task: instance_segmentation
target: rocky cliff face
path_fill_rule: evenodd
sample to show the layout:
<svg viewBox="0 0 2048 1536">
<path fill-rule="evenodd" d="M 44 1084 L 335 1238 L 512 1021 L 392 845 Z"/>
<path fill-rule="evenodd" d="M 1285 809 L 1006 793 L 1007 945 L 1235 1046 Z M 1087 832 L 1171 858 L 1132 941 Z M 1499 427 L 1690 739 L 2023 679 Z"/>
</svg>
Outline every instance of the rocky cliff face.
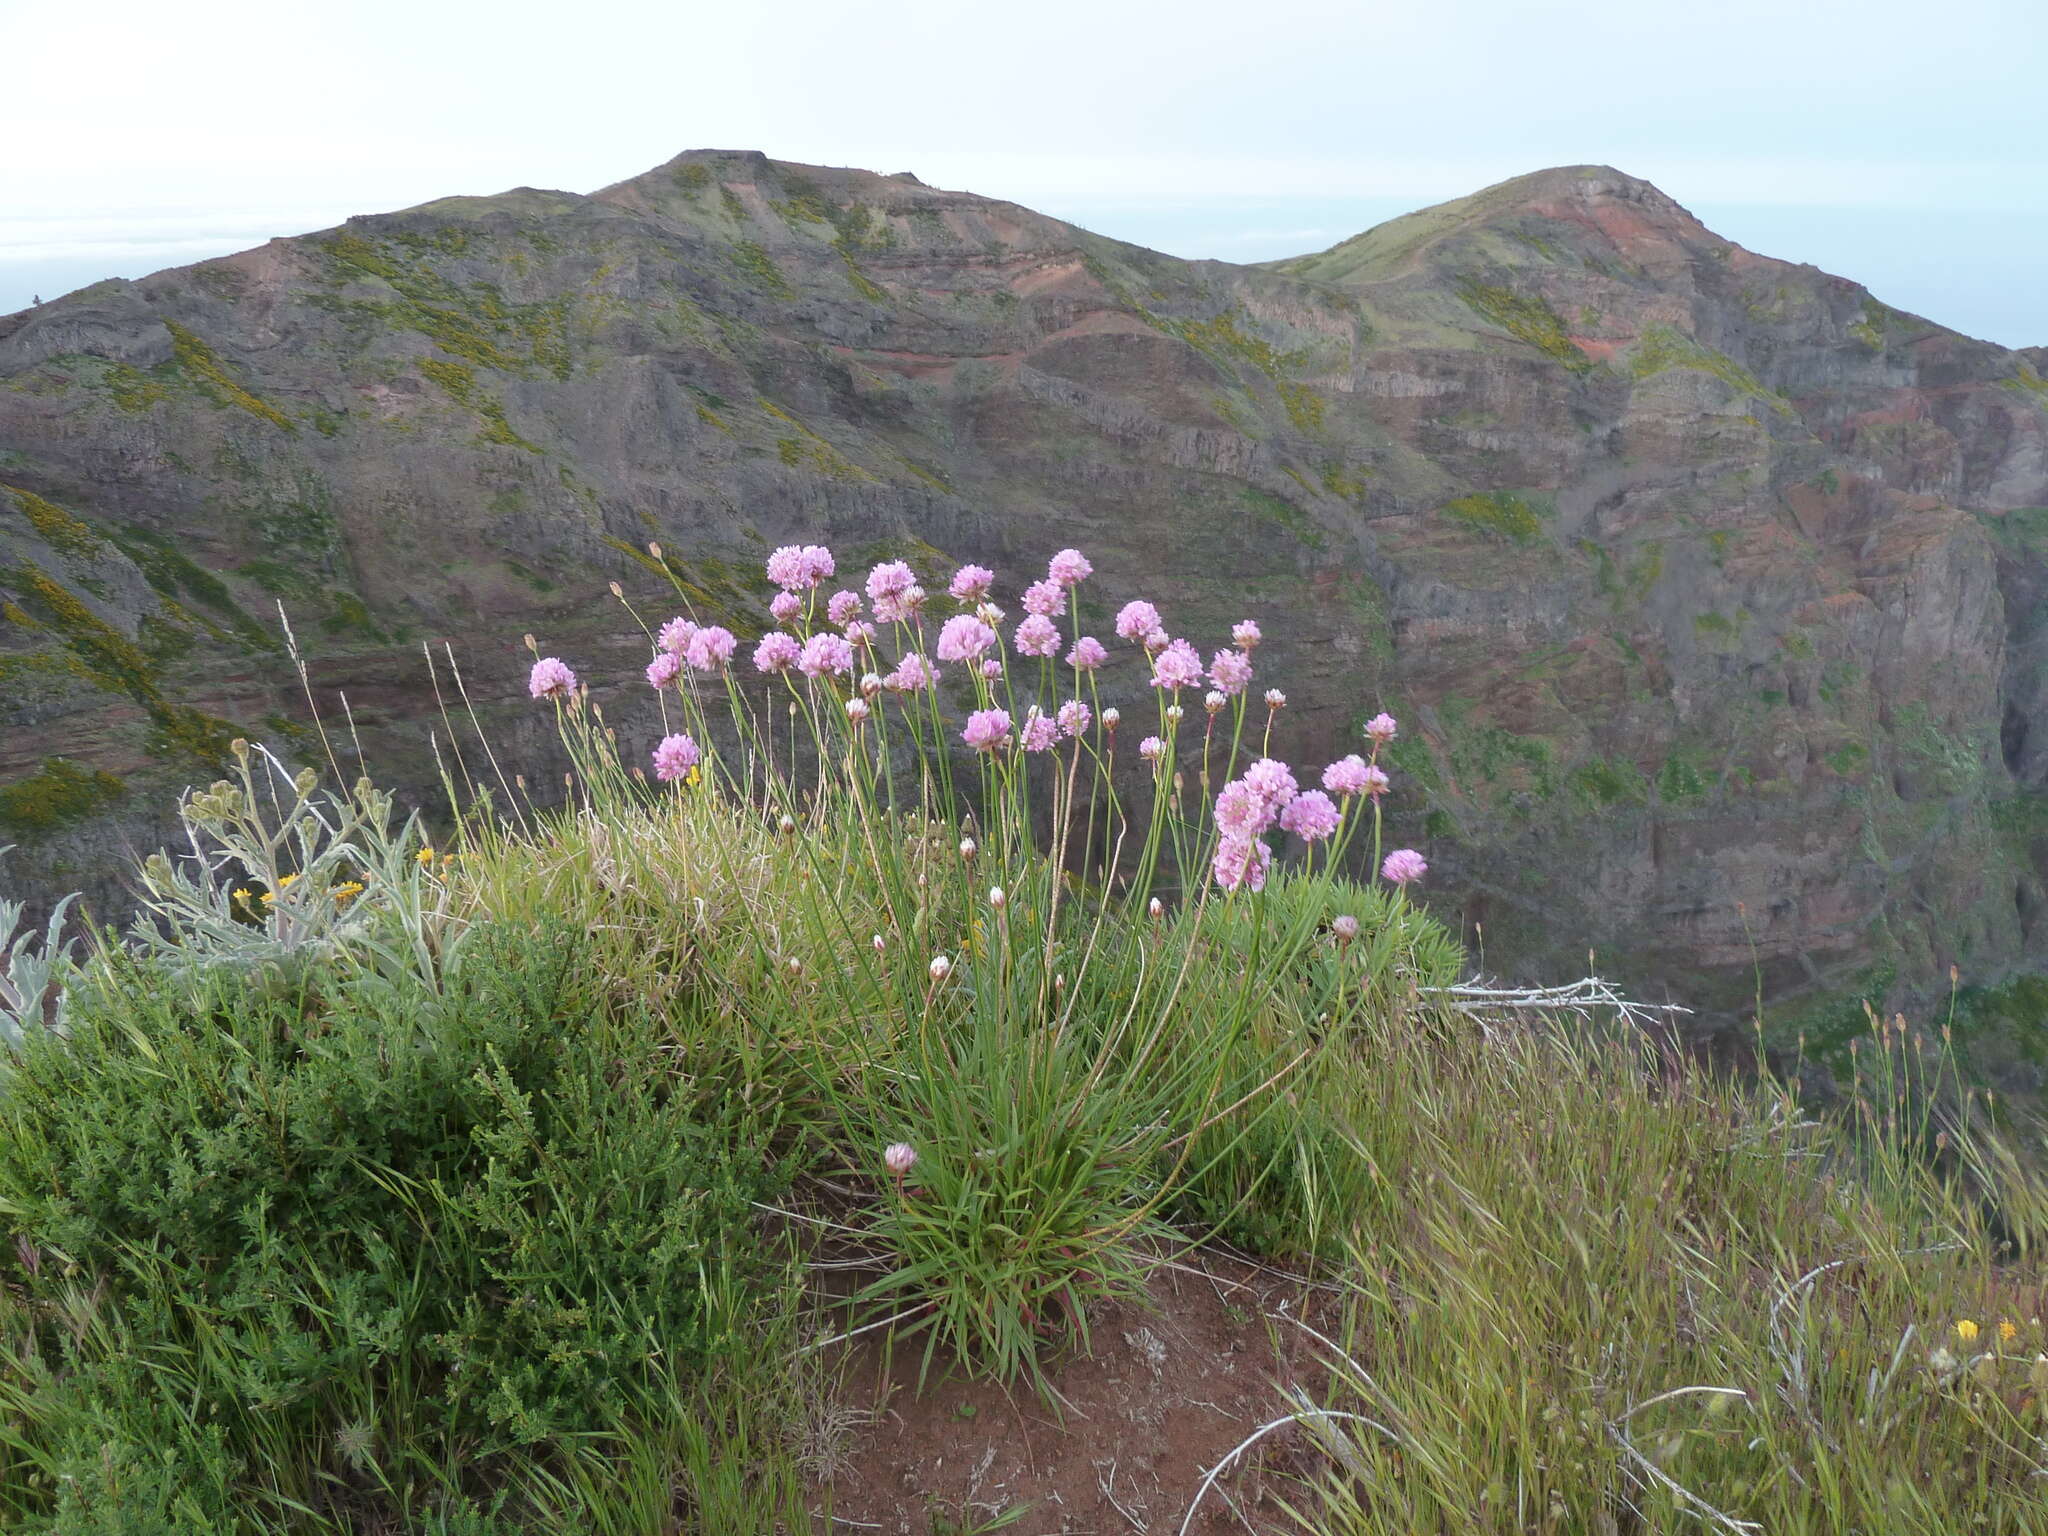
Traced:
<svg viewBox="0 0 2048 1536">
<path fill-rule="evenodd" d="M 266 733 L 320 759 L 275 611 L 289 611 L 334 755 L 421 790 L 480 767 L 469 704 L 506 755 L 539 774 L 551 761 L 519 688 L 528 629 L 594 676 L 636 680 L 644 640 L 603 589 L 614 579 L 657 615 L 672 605 L 648 541 L 703 606 L 738 628 L 759 626 L 761 552 L 798 535 L 853 553 L 1022 566 L 1069 542 L 1095 556 L 1104 607 L 1142 590 L 1198 639 L 1249 612 L 1276 638 L 1265 671 L 1289 688 L 1288 751 L 1318 762 L 1383 705 L 1403 716 L 1408 834 L 1431 854 L 1435 905 L 1464 920 L 1494 969 L 1570 971 L 1595 947 L 1603 966 L 1729 1008 L 1762 984 L 1780 998 L 2001 975 L 2048 951 L 2048 357 L 1993 348 L 1887 308 L 1853 283 L 1755 255 L 1716 237 L 1651 186 L 1602 167 L 1546 171 L 1382 226 L 1321 254 L 1254 268 L 1180 261 L 918 180 L 702 151 L 589 197 L 533 190 L 429 204 L 143 280 L 102 284 L 0 323 L 0 839 L 21 842 L 8 877 L 113 901 L 117 850 L 160 840 L 166 788 L 201 777 L 228 732 Z M 606 703 L 625 736 L 645 728 L 625 682 Z M 443 659 L 438 703 L 421 646 Z"/>
</svg>

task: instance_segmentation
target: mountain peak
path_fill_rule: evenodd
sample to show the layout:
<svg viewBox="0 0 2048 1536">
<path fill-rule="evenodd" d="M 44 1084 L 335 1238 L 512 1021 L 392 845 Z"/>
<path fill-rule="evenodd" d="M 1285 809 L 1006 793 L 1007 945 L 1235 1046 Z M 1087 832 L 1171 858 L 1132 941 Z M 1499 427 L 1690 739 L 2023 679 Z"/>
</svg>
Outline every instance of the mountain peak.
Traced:
<svg viewBox="0 0 2048 1536">
<path fill-rule="evenodd" d="M 1688 244 L 1702 239 L 1724 245 L 1680 204 L 1650 182 L 1605 165 L 1575 165 L 1537 170 L 1379 224 L 1322 252 L 1265 264 L 1273 269 L 1320 281 L 1353 284 L 1387 281 L 1417 268 L 1435 248 L 1489 234 L 1506 235 L 1540 249 L 1542 243 L 1607 246 L 1627 257 L 1646 245 Z"/>
</svg>

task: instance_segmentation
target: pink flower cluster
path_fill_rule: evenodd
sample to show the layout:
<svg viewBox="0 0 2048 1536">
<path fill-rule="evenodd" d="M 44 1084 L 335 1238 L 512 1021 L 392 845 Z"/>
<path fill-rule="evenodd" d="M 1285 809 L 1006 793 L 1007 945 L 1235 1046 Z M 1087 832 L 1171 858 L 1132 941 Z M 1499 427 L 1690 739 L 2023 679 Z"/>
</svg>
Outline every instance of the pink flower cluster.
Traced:
<svg viewBox="0 0 2048 1536">
<path fill-rule="evenodd" d="M 875 619 L 882 623 L 907 623 L 913 619 L 925 601 L 925 590 L 918 584 L 913 569 L 905 562 L 899 560 L 880 563 L 873 567 L 866 578 L 865 589 L 872 604 Z"/>
<path fill-rule="evenodd" d="M 823 546 L 813 545 L 801 546 L 790 545 L 779 547 L 768 557 L 765 569 L 769 580 L 787 592 L 813 589 L 835 573 L 835 563 L 831 552 Z"/>
<path fill-rule="evenodd" d="M 964 742 L 975 751 L 994 752 L 1008 742 L 1012 728 L 1011 718 L 1007 711 L 1000 709 L 989 709 L 975 712 L 971 714 L 961 735 Z"/>
<path fill-rule="evenodd" d="M 652 757 L 656 778 L 663 782 L 672 782 L 683 779 L 701 760 L 700 748 L 688 734 L 674 734 L 664 738 L 653 750 Z"/>
<path fill-rule="evenodd" d="M 942 627 L 935 648 L 940 661 L 957 662 L 973 660 L 997 641 L 996 632 L 975 615 L 961 614 L 948 619 Z"/>
<path fill-rule="evenodd" d="M 529 691 L 532 698 L 563 698 L 573 693 L 577 685 L 576 674 L 559 658 L 547 657 L 536 661 L 531 670 L 529 680 Z"/>
</svg>

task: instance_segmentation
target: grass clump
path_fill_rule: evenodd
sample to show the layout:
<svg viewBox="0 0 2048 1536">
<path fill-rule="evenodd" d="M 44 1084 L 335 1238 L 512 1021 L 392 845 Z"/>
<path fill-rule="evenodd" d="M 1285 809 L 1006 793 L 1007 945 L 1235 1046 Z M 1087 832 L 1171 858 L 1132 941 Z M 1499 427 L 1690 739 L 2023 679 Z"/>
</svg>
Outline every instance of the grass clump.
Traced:
<svg viewBox="0 0 2048 1536">
<path fill-rule="evenodd" d="M 1203 668 L 1142 602 L 1117 614 L 1129 648 L 1094 658 L 1076 614 L 1086 562 L 1063 551 L 1016 629 L 994 627 L 971 569 L 943 623 L 909 562 L 882 558 L 863 587 L 822 600 L 830 552 L 788 545 L 767 566 L 781 592 L 752 667 L 709 612 L 646 625 L 663 724 L 637 741 L 607 722 L 583 680 L 537 647 L 529 686 L 571 765 L 562 800 L 541 805 L 476 752 L 450 848 L 436 848 L 366 781 L 340 794 L 239 743 L 230 777 L 184 801 L 188 855 L 143 864 L 149 923 L 70 966 L 59 1028 L 29 1028 L 0 1066 L 0 1210 L 22 1262 L 0 1298 L 0 1510 L 18 1530 L 774 1531 L 830 1518 L 829 1492 L 806 1479 L 799 1427 L 827 1362 L 866 1337 L 916 1358 L 920 1381 L 964 1371 L 1058 1401 L 1064 1362 L 1101 1343 L 1106 1313 L 1160 1304 L 1159 1271 L 1217 1242 L 1313 1283 L 1321 1314 L 1268 1317 L 1322 1361 L 1279 1405 L 1297 1451 L 1279 1468 L 1300 1529 L 1321 1532 L 1668 1530 L 1708 1509 L 1785 1530 L 2023 1529 L 2038 1509 L 2048 1345 L 2025 1273 L 2046 1231 L 2040 1185 L 1978 1134 L 1965 1100 L 1891 1074 L 1852 1077 L 1850 1115 L 1809 1119 L 1789 1088 L 1715 1077 L 1597 985 L 1568 999 L 1465 982 L 1462 947 L 1414 898 L 1422 854 L 1381 846 L 1397 722 L 1374 715 L 1360 745 L 1313 775 L 1288 764 L 1282 703 L 1255 696 L 1256 625 Z M 1643 797 L 1646 785 L 1579 775 L 1589 798 Z"/>
</svg>

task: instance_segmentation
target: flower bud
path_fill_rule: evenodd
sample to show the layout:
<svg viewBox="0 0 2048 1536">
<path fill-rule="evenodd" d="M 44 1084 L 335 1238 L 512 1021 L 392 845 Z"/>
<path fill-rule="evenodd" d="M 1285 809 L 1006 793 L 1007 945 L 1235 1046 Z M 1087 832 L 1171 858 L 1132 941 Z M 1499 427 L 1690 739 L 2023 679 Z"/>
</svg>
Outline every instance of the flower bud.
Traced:
<svg viewBox="0 0 2048 1536">
<path fill-rule="evenodd" d="M 1348 944 L 1356 938 L 1359 932 L 1359 923 L 1355 916 L 1344 914 L 1333 919 L 1332 929 L 1340 944 Z"/>
<path fill-rule="evenodd" d="M 883 1159 L 886 1169 L 900 1181 L 917 1162 L 917 1154 L 912 1144 L 900 1142 L 891 1144 L 884 1150 Z"/>
<path fill-rule="evenodd" d="M 785 813 L 778 820 L 778 830 L 785 835 L 793 834 L 796 829 L 796 823 L 793 817 Z"/>
<path fill-rule="evenodd" d="M 965 860 L 971 861 L 977 853 L 977 845 L 973 838 L 969 837 L 961 839 L 958 849 L 960 856 Z"/>
<path fill-rule="evenodd" d="M 1121 717 L 1120 710 L 1114 707 L 1103 709 L 1100 716 L 1101 722 L 1108 731 L 1114 732 L 1120 722 Z"/>
<path fill-rule="evenodd" d="M 928 967 L 929 974 L 934 982 L 943 982 L 950 976 L 952 968 L 952 963 L 946 955 L 941 954 L 933 958 Z"/>
<path fill-rule="evenodd" d="M 885 940 L 881 934 L 877 933 L 872 936 L 872 946 L 878 955 L 884 953 L 886 948 Z"/>
<path fill-rule="evenodd" d="M 1226 703 L 1226 696 L 1219 691 L 1211 690 L 1205 694 L 1204 707 L 1209 714 L 1214 715 L 1221 712 Z"/>
<path fill-rule="evenodd" d="M 870 699 L 876 696 L 884 688 L 884 679 L 878 674 L 871 671 L 862 676 L 859 686 L 861 694 Z"/>
<path fill-rule="evenodd" d="M 1004 889 L 999 886 L 994 886 L 989 893 L 989 902 L 991 907 L 999 911 L 1005 908 L 1007 904 L 1007 898 Z"/>
<path fill-rule="evenodd" d="M 1182 706 L 1176 703 L 1168 706 L 1164 713 L 1167 721 L 1172 724 L 1178 724 L 1184 717 L 1184 711 Z"/>
<path fill-rule="evenodd" d="M 845 703 L 845 711 L 850 724 L 859 725 L 869 717 L 871 710 L 866 698 L 852 698 Z"/>
<path fill-rule="evenodd" d="M 789 976 L 793 979 L 801 975 L 803 969 L 801 960 L 795 956 L 789 956 L 784 964 Z"/>
<path fill-rule="evenodd" d="M 1150 917 L 1156 920 L 1162 918 L 1164 909 L 1162 900 L 1156 896 L 1150 899 L 1148 906 L 1148 912 Z"/>
<path fill-rule="evenodd" d="M 615 580 L 608 583 L 609 590 L 616 599 L 623 599 L 623 589 L 621 584 Z"/>
<path fill-rule="evenodd" d="M 1285 707 L 1287 700 L 1286 694 L 1277 688 L 1267 689 L 1264 695 L 1265 702 L 1271 710 L 1277 710 Z"/>
</svg>

